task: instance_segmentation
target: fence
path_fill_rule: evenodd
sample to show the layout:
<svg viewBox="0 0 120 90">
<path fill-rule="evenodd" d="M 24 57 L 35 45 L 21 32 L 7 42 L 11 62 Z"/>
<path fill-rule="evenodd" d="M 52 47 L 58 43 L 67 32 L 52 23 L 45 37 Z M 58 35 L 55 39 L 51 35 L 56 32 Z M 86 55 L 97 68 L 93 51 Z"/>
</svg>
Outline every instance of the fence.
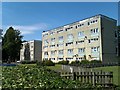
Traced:
<svg viewBox="0 0 120 90">
<path fill-rule="evenodd" d="M 106 72 L 100 71 L 98 72 L 72 72 L 74 73 L 68 72 L 61 72 L 61 77 L 63 77 L 67 79 L 78 80 L 83 83 L 89 83 L 93 84 L 93 86 L 99 85 L 104 87 L 108 87 L 113 86 L 113 72 Z"/>
</svg>

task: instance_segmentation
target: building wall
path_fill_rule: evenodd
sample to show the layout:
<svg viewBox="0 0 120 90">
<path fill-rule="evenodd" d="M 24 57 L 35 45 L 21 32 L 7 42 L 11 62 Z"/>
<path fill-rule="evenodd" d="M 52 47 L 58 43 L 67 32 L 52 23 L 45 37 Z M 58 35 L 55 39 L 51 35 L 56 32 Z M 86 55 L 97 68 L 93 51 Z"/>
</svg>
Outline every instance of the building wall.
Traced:
<svg viewBox="0 0 120 90">
<path fill-rule="evenodd" d="M 111 37 L 114 33 L 113 30 L 115 27 L 115 23 L 112 22 L 108 23 L 110 21 L 103 20 L 101 21 L 101 17 L 104 17 L 101 15 L 97 15 L 86 19 L 69 24 L 61 27 L 56 28 L 52 30 L 48 31 L 42 33 L 42 59 L 46 59 L 55 58 L 55 60 L 52 59 L 52 61 L 56 62 L 61 61 L 57 59 L 60 58 L 64 58 L 60 60 L 67 60 L 67 58 L 68 58 L 70 62 L 76 60 L 76 58 L 78 58 L 77 60 L 84 60 L 86 56 L 87 61 L 88 60 L 107 60 L 106 56 L 107 55 L 103 56 L 103 52 L 113 52 L 115 50 L 113 50 L 114 48 L 115 46 L 112 41 L 108 41 L 109 40 L 106 38 L 110 37 L 109 39 L 113 40 L 115 39 Z M 109 44 L 105 42 L 107 41 L 111 44 L 110 48 L 112 48 L 112 50 L 110 51 L 108 50 L 110 49 L 105 50 L 103 49 L 108 48 L 108 45 L 105 44 Z M 85 48 L 84 52 L 79 53 L 78 50 L 80 48 Z M 69 54 L 68 53 L 68 49 L 73 49 L 73 53 Z M 105 27 L 105 31 L 101 32 L 102 28 L 101 23 Z M 59 50 L 64 50 L 63 55 L 61 55 L 59 54 Z M 69 38 L 69 41 L 68 39 L 68 35 L 69 35 L 71 34 L 73 35 L 73 39 Z M 84 32 L 84 34 L 79 37 L 78 33 L 80 32 Z M 59 39 L 60 36 L 63 36 L 63 41 L 60 42 Z M 112 34 L 107 34 L 108 32 L 108 30 L 106 29 L 112 29 L 110 30 Z M 51 51 L 54 51 L 55 53 L 55 55 L 51 55 Z M 58 44 L 63 44 L 63 46 L 62 47 L 58 47 Z M 67 46 L 65 45 L 68 43 L 69 43 L 72 42 L 72 44 Z M 48 55 L 44 55 L 46 51 L 47 53 L 48 51 Z M 72 57 L 77 54 L 79 55 L 76 57 Z M 78 44 L 79 41 L 83 41 L 83 42 Z M 66 28 L 70 28 L 72 29 L 68 29 L 66 32 Z M 53 38 L 55 38 L 55 40 L 50 40 Z M 51 47 L 51 45 L 56 45 L 53 47 Z M 112 26 L 109 28 L 108 27 L 110 25 Z M 51 36 L 51 33 L 55 33 L 53 34 Z M 47 42 L 44 41 L 48 40 L 47 41 Z M 116 54 L 112 55 L 115 56 L 115 55 Z M 102 34 L 105 33 L 104 35 Z M 93 40 L 96 39 L 98 40 Z M 107 27 L 106 25 L 107 23 Z M 104 39 L 106 40 L 103 40 Z M 48 48 L 45 48 L 46 47 Z"/>
<path fill-rule="evenodd" d="M 115 36 L 116 26 L 117 21 L 112 19 L 110 19 L 106 17 L 102 17 L 101 20 L 102 20 L 101 25 L 102 23 L 101 27 L 102 25 L 102 43 L 103 49 L 102 47 L 103 53 L 102 51 L 103 55 L 102 53 L 103 57 L 103 63 L 108 63 L 117 62 L 117 56 L 116 58 L 117 54 L 117 42 L 115 41 L 117 41 Z"/>
<path fill-rule="evenodd" d="M 30 56 L 30 61 L 39 60 L 40 62 L 42 54 L 41 51 L 42 53 L 41 46 L 42 42 L 37 40 L 33 40 L 33 41 L 24 42 L 23 45 L 22 49 L 20 51 L 20 60 L 23 61 L 25 60 L 24 52 L 25 50 L 25 46 L 28 42 L 29 46 Z"/>
<path fill-rule="evenodd" d="M 34 54 L 35 52 L 34 60 L 36 60 L 41 61 L 42 59 L 42 41 L 35 40 L 34 46 L 35 44 L 34 49 Z"/>
</svg>

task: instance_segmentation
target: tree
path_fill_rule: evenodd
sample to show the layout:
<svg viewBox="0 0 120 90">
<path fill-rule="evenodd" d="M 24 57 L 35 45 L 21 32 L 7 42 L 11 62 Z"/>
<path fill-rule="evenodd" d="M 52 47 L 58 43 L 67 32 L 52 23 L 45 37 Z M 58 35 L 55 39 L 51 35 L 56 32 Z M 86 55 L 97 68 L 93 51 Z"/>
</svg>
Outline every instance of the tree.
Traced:
<svg viewBox="0 0 120 90">
<path fill-rule="evenodd" d="M 21 40 L 23 36 L 19 35 L 21 34 L 19 30 L 14 30 L 14 28 L 10 27 L 9 28 L 6 32 L 2 39 L 2 58 L 4 63 L 4 61 L 7 62 L 5 61 L 9 62 L 7 61 L 12 62 L 16 62 L 14 61 L 19 60 L 20 55 L 20 51 L 22 43 L 22 40 Z"/>
</svg>

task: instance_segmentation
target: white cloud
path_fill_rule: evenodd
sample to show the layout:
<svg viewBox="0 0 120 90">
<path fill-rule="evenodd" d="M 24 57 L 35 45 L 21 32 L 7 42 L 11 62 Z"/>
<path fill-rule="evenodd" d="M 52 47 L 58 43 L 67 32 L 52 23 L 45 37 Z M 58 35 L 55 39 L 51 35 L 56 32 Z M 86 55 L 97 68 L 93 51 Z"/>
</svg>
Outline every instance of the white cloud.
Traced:
<svg viewBox="0 0 120 90">
<path fill-rule="evenodd" d="M 15 29 L 20 30 L 22 35 L 30 34 L 34 34 L 36 31 L 41 30 L 42 30 L 42 31 L 47 29 L 48 27 L 48 25 L 44 23 L 38 23 L 40 24 L 28 25 L 12 25 L 7 26 L 7 29 L 11 26 Z"/>
</svg>

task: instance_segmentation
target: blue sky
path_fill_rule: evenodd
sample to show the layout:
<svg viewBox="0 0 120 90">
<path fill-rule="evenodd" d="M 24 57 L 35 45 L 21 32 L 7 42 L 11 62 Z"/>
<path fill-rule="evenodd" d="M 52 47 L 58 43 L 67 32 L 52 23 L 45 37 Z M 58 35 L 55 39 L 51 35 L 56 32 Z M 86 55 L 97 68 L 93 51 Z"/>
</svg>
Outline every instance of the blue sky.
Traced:
<svg viewBox="0 0 120 90">
<path fill-rule="evenodd" d="M 26 2 L 3 2 L 2 5 L 2 24 L 4 32 L 8 29 L 9 26 L 13 26 L 15 29 L 19 29 L 24 37 L 23 40 L 31 40 L 35 39 L 37 40 L 41 40 L 42 32 L 43 31 L 49 30 L 56 27 L 71 23 L 85 18 L 99 14 L 101 14 L 106 15 L 117 20 L 118 18 L 118 3 L 116 2 L 74 2 L 76 3 L 70 2 L 63 2 L 59 3 L 47 2 Z"/>
</svg>

